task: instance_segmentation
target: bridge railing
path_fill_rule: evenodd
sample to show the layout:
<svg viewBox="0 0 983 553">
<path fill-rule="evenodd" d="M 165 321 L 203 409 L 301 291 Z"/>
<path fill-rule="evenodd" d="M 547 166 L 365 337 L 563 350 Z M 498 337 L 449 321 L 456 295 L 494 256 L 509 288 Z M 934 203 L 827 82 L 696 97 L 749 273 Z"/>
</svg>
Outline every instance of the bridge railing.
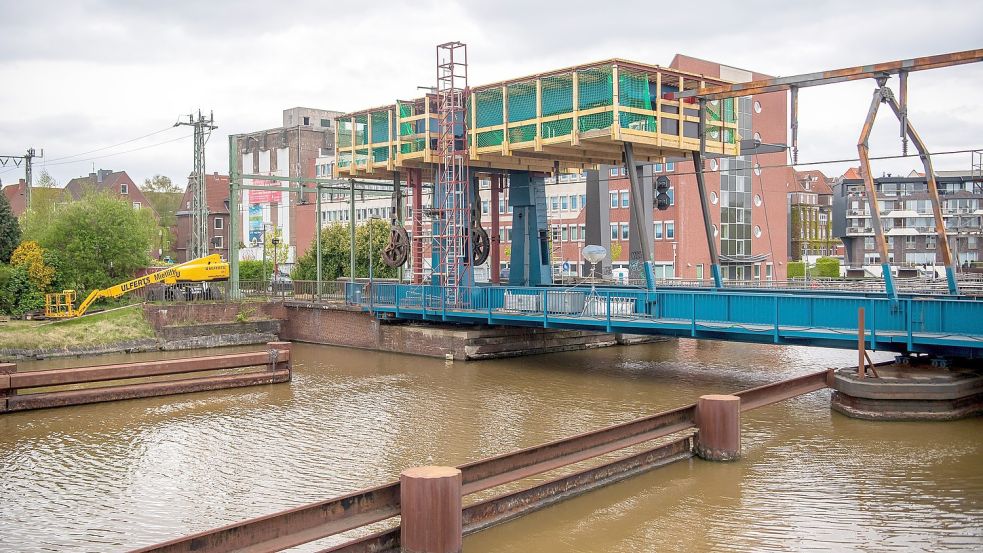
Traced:
<svg viewBox="0 0 983 553">
<path fill-rule="evenodd" d="M 489 323 L 504 324 L 526 320 L 547 325 L 627 330 L 634 326 L 641 327 L 657 325 L 678 330 L 690 327 L 694 336 L 699 332 L 755 333 L 774 337 L 776 343 L 784 336 L 808 337 L 820 333 L 846 342 L 857 331 L 858 309 L 864 308 L 870 344 L 875 350 L 879 340 L 911 344 L 915 334 L 957 335 L 972 340 L 983 340 L 983 303 L 958 296 L 908 297 L 894 300 L 884 297 L 830 293 L 801 294 L 788 291 L 744 293 L 740 290 L 688 289 L 662 289 L 653 291 L 630 288 L 563 288 L 486 286 L 458 289 L 458 296 L 449 296 L 446 289 L 437 286 L 373 282 L 357 286 L 349 301 L 372 310 L 466 322 L 484 319 Z"/>
</svg>

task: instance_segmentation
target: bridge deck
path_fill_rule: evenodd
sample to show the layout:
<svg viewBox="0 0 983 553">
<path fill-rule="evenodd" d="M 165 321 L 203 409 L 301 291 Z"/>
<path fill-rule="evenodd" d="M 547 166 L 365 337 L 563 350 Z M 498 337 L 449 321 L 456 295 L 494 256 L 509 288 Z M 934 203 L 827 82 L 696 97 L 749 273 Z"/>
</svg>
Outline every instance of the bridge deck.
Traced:
<svg viewBox="0 0 983 553">
<path fill-rule="evenodd" d="M 591 330 L 609 332 L 665 335 L 748 342 L 809 345 L 822 347 L 857 348 L 858 308 L 865 308 L 865 340 L 869 349 L 975 358 L 983 355 L 983 301 L 961 296 L 906 296 L 894 301 L 877 293 L 823 291 L 676 289 L 650 291 L 626 288 L 533 288 L 498 286 L 480 286 L 466 290 L 459 298 L 448 297 L 446 291 L 438 286 L 377 283 L 349 285 L 348 300 L 370 311 L 398 319 Z"/>
</svg>

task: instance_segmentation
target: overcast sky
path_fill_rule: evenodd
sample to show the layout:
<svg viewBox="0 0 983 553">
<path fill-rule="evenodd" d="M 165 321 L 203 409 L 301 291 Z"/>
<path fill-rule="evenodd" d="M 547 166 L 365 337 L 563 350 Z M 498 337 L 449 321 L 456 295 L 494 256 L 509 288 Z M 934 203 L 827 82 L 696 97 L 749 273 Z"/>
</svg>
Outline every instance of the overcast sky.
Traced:
<svg viewBox="0 0 983 553">
<path fill-rule="evenodd" d="M 0 107 L 0 154 L 19 154 L 29 147 L 44 148 L 45 159 L 38 162 L 61 184 L 94 168 L 126 170 L 137 183 L 154 174 L 165 174 L 183 186 L 192 167 L 190 127 L 169 128 L 182 115 L 198 109 L 213 110 L 219 127 L 207 146 L 207 171 L 227 172 L 227 135 L 280 126 L 282 108 L 301 106 L 350 111 L 417 95 L 416 86 L 435 84 L 435 44 L 456 39 L 468 43 L 471 83 L 478 84 L 614 56 L 667 66 L 677 52 L 774 75 L 787 75 L 978 48 L 983 2 L 936 0 L 878 2 L 813 0 L 809 2 L 762 1 L 678 3 L 565 0 L 557 2 L 518 0 L 384 2 L 160 0 L 0 0 Z M 910 78 L 911 120 L 933 151 L 983 147 L 983 63 L 917 73 Z M 854 158 L 859 130 L 869 105 L 872 83 L 867 81 L 807 89 L 801 93 L 800 161 Z M 872 155 L 900 154 L 897 122 L 883 116 L 871 144 Z M 969 169 L 970 154 L 937 157 L 937 169 Z M 907 171 L 918 166 L 917 159 L 877 162 L 873 171 Z M 22 170 L 0 169 L 4 184 L 23 176 Z M 839 175 L 847 164 L 822 167 L 829 175 Z M 100 149 L 152 133 L 157 133 L 113 148 Z"/>
</svg>

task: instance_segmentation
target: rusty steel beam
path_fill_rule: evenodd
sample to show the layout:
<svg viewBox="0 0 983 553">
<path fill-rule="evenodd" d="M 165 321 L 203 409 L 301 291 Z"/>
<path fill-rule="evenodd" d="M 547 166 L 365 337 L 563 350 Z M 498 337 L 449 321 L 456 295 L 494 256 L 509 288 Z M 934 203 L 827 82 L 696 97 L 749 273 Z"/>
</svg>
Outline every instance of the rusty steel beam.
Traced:
<svg viewBox="0 0 983 553">
<path fill-rule="evenodd" d="M 120 364 L 15 373 L 10 375 L 10 388 L 19 389 L 75 384 L 144 377 L 256 366 L 269 365 L 269 352 L 256 352 L 235 354 Z M 290 361 L 290 350 L 278 350 L 277 361 L 285 363 Z"/>
<path fill-rule="evenodd" d="M 693 438 L 688 436 L 628 457 L 619 459 L 519 491 L 508 493 L 467 506 L 462 511 L 464 535 L 469 535 L 604 486 L 618 482 L 672 462 L 693 457 Z M 376 553 L 400 550 L 400 527 L 397 526 L 323 550 L 319 553 Z"/>
<path fill-rule="evenodd" d="M 258 385 L 288 382 L 292 376 L 288 368 L 280 368 L 274 371 L 257 371 L 244 374 L 215 376 L 167 381 L 75 390 L 14 395 L 7 398 L 7 411 L 10 412 L 140 398 Z"/>
<path fill-rule="evenodd" d="M 785 77 L 780 77 L 740 83 L 713 86 L 697 89 L 663 94 L 665 100 L 675 100 L 696 97 L 712 100 L 787 90 L 793 87 L 802 88 L 897 74 L 903 72 L 907 73 L 983 61 L 983 49 L 964 51 L 881 63 Z"/>
<path fill-rule="evenodd" d="M 188 536 L 163 543 L 135 550 L 135 553 L 186 553 L 207 551 L 213 553 L 247 550 L 251 552 L 272 552 L 295 546 L 386 519 L 398 515 L 400 511 L 400 494 L 398 481 L 388 484 L 355 492 L 336 498 L 303 506 Z"/>
<path fill-rule="evenodd" d="M 582 434 L 514 452 L 459 466 L 464 476 L 464 493 L 467 494 L 494 487 L 641 443 L 693 427 L 695 423 L 695 403 L 688 406 L 599 430 Z"/>
<path fill-rule="evenodd" d="M 834 368 L 821 371 L 766 385 L 739 392 L 732 394 L 741 398 L 741 411 L 743 412 L 816 391 L 832 386 Z"/>
</svg>

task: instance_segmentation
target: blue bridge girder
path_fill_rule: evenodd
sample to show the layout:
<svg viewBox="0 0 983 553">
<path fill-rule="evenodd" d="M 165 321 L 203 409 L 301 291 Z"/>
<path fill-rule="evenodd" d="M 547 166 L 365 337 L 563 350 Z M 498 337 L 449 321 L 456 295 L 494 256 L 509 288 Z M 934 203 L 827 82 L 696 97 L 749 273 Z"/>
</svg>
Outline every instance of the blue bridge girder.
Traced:
<svg viewBox="0 0 983 553">
<path fill-rule="evenodd" d="M 878 292 L 676 287 L 653 290 L 624 287 L 561 287 L 475 286 L 451 304 L 440 286 L 372 282 L 368 284 L 348 284 L 347 300 L 379 316 L 405 320 L 418 320 L 451 323 L 518 326 L 687 337 L 703 339 L 857 349 L 858 310 L 865 308 L 865 342 L 868 349 L 904 353 L 919 353 L 958 358 L 983 358 L 983 300 L 965 296 L 940 296 L 902 295 L 896 300 Z"/>
</svg>

